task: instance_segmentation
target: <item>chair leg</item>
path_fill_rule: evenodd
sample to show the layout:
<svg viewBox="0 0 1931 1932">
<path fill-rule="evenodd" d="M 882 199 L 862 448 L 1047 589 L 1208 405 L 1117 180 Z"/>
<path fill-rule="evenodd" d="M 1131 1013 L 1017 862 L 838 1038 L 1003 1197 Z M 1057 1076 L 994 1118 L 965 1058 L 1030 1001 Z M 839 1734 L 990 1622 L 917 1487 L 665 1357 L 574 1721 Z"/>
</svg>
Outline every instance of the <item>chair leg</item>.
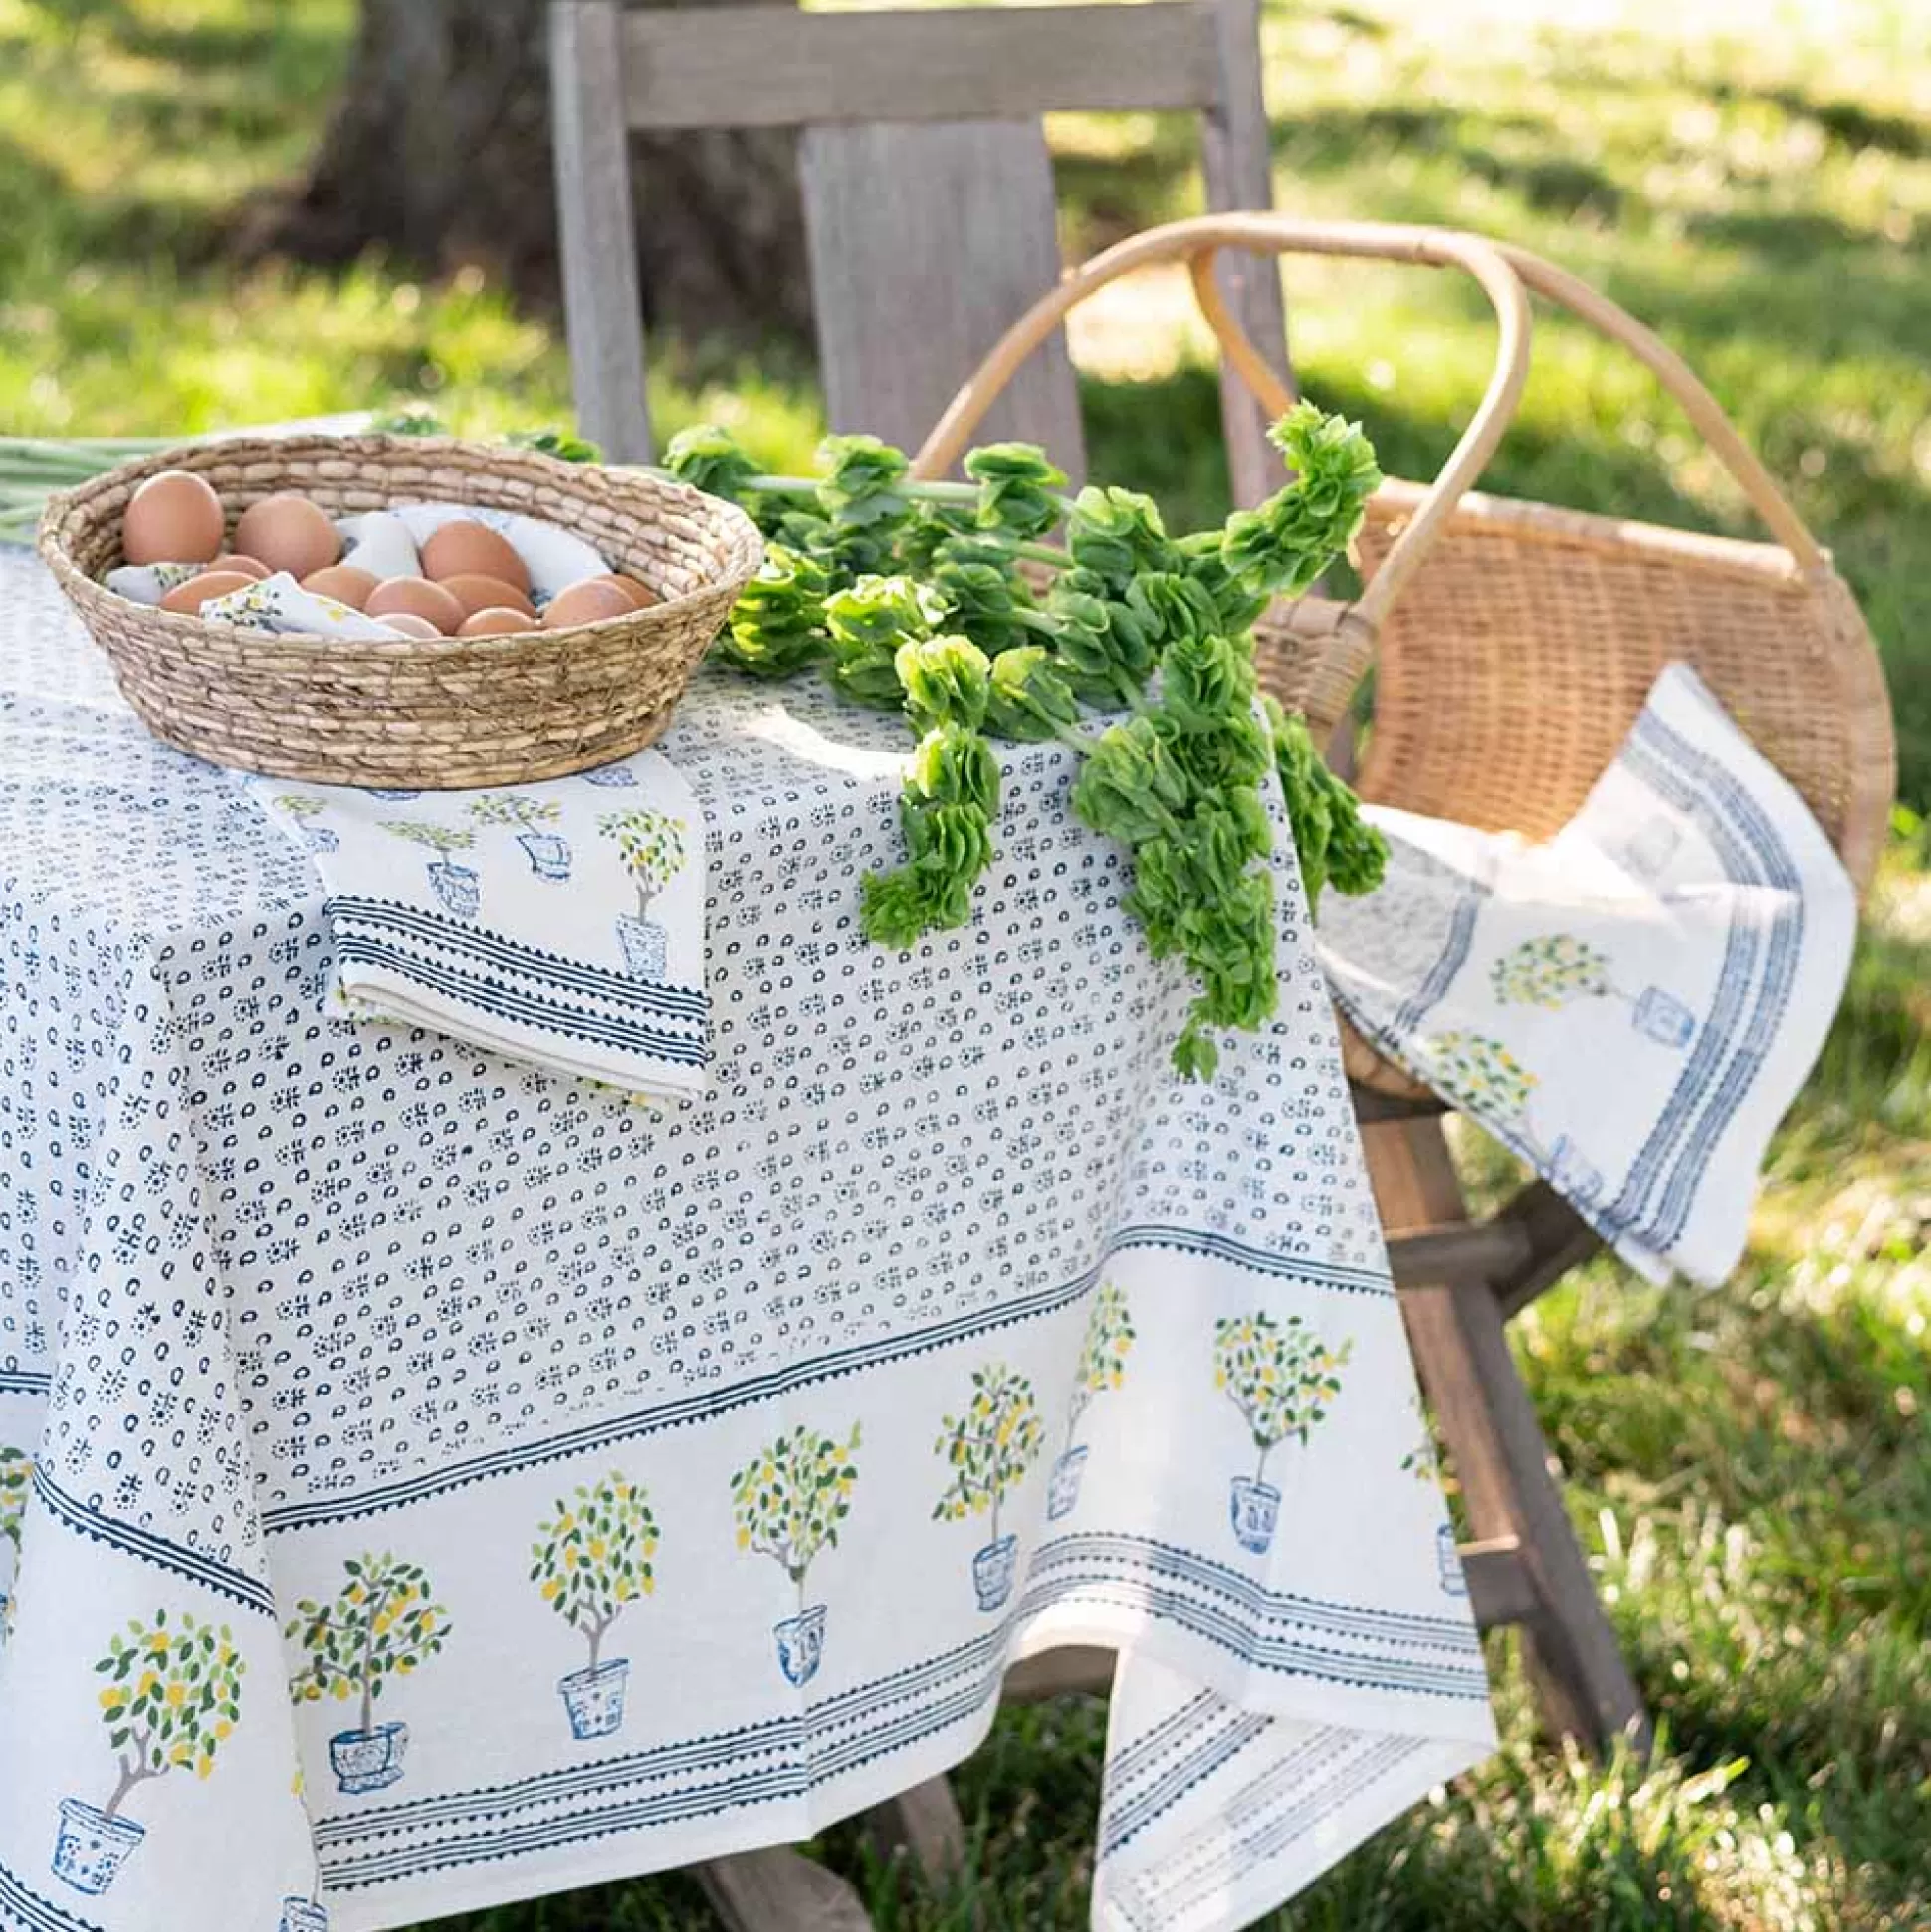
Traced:
<svg viewBox="0 0 1931 1932">
<path fill-rule="evenodd" d="M 729 1932 L 873 1932 L 872 1923 L 857 1894 L 843 1879 L 789 1847 L 777 1846 L 706 1861 L 691 1868 Z"/>
<path fill-rule="evenodd" d="M 942 1886 L 956 1878 L 966 1865 L 967 1850 L 965 1823 L 948 1778 L 942 1774 L 869 1809 L 865 1816 L 866 1829 L 876 1848 L 888 1858 L 901 1853 L 909 1857 L 925 1879 Z"/>
<path fill-rule="evenodd" d="M 1488 1283 L 1403 1288 L 1402 1308 L 1419 1372 L 1461 1488 L 1474 1534 L 1480 1540 L 1515 1538 L 1537 1603 L 1523 1622 L 1524 1656 L 1545 1721 L 1553 1732 L 1577 1737 L 1600 1751 L 1624 1732 L 1646 1751 L 1650 1736 L 1646 1714 L 1602 1607 L 1552 1472 L 1553 1459 L 1508 1350 L 1501 1306 Z M 1426 1119 L 1378 1124 L 1363 1131 L 1378 1203 L 1391 1234 L 1467 1223 L 1466 1209 L 1438 1120 Z"/>
</svg>

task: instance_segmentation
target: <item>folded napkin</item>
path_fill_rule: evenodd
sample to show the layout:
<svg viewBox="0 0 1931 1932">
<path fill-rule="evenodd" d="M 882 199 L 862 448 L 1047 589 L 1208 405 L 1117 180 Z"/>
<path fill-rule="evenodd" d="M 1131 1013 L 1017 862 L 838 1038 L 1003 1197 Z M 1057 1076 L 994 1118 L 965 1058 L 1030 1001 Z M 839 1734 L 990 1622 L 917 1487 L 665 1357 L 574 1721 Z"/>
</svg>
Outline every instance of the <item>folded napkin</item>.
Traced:
<svg viewBox="0 0 1931 1932">
<path fill-rule="evenodd" d="M 389 1019 L 466 1039 L 512 1058 L 643 1093 L 687 1095 L 704 1091 L 709 1045 L 704 971 L 705 889 L 702 823 L 690 786 L 661 753 L 646 751 L 605 769 L 560 780 L 498 790 L 457 792 L 369 790 L 251 778 L 248 787 L 270 816 L 313 854 L 325 888 L 335 949 L 330 1002 L 349 1017 Z"/>
<path fill-rule="evenodd" d="M 1392 845 L 1385 885 L 1365 898 L 1324 897 L 1317 946 L 1338 1004 L 1363 1034 L 1528 1161 L 1639 1273 L 1659 1282 L 1675 1271 L 1714 1285 L 1737 1264 L 1767 1141 L 1817 1057 L 1842 991 L 1855 932 L 1855 892 L 1827 839 L 1790 784 L 1754 750 L 1690 668 L 1665 669 L 1617 756 L 1567 827 L 1543 845 L 1380 807 L 1369 811 Z"/>
</svg>

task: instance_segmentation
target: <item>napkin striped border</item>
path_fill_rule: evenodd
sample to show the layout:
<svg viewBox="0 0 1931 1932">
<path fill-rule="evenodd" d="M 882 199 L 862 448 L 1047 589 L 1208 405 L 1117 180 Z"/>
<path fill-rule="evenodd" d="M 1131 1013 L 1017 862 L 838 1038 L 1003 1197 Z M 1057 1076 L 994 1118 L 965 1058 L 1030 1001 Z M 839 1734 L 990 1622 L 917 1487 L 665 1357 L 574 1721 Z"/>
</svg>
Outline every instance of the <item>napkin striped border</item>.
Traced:
<svg viewBox="0 0 1931 1932">
<path fill-rule="evenodd" d="M 440 918 L 404 901 L 339 895 L 324 902 L 338 961 L 373 968 L 513 1025 L 575 1039 L 595 1048 L 702 1066 L 711 1058 L 706 1032 L 711 1004 L 704 989 L 648 982 L 507 937 L 498 931 Z"/>
</svg>

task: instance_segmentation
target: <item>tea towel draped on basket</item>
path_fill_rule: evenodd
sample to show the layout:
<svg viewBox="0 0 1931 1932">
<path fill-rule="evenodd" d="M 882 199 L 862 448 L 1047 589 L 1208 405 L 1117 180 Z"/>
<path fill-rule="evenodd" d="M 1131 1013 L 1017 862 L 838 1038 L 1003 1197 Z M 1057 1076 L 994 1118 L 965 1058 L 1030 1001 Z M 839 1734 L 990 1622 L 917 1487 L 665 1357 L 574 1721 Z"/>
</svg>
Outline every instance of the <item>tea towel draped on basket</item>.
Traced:
<svg viewBox="0 0 1931 1932">
<path fill-rule="evenodd" d="M 146 739 L 36 563 L 0 555 L 0 794 L 12 835 L 0 898 L 0 1924 L 58 1932 L 363 1932 L 808 1835 L 957 1762 L 987 1732 L 1008 1658 L 1065 1642 L 1123 1646 L 1105 1773 L 1094 1918 L 1106 1932 L 1218 1932 L 1258 1915 L 1492 1744 L 1484 1665 L 1431 1461 L 1299 888 L 1284 848 L 1278 872 L 1283 1007 L 1267 1033 L 1232 1039 L 1213 1085 L 1180 1083 L 1167 1057 L 1189 995 L 1121 912 L 1122 862 L 1068 812 L 1069 755 L 1051 743 L 1007 752 L 998 850 L 966 927 L 898 956 L 857 932 L 857 877 L 896 858 L 904 729 L 803 687 L 777 696 L 702 676 L 660 748 L 690 785 L 703 838 L 712 1063 L 708 1093 L 655 1107 L 425 1026 L 345 1020 L 326 1003 L 344 926 L 314 863 L 233 777 Z M 462 807 L 367 799 L 296 821 L 392 849 L 433 895 L 432 852 L 380 827 Z M 475 826 L 537 907 L 566 895 L 513 825 Z"/>
<path fill-rule="evenodd" d="M 667 758 L 653 751 L 578 777 L 492 791 L 448 792 L 377 791 L 253 779 L 256 800 L 312 855 L 326 889 L 335 965 L 330 1003 L 352 1017 L 383 1017 L 449 1034 L 513 1058 L 649 1094 L 702 1092 L 708 1054 L 704 963 L 704 853 L 691 787 Z"/>
<path fill-rule="evenodd" d="M 1318 948 L 1338 1002 L 1361 1033 L 1525 1159 L 1639 1273 L 1658 1281 L 1677 1271 L 1710 1285 L 1727 1277 L 1742 1253 L 1756 1181 L 1770 1137 L 1818 1055 L 1844 986 L 1855 928 L 1855 889 L 1800 796 L 1751 745 L 1688 665 L 1664 670 L 1618 754 L 1567 827 L 1544 845 L 1388 809 L 1370 810 L 1393 848 L 1385 883 L 1372 897 L 1323 902 Z"/>
</svg>

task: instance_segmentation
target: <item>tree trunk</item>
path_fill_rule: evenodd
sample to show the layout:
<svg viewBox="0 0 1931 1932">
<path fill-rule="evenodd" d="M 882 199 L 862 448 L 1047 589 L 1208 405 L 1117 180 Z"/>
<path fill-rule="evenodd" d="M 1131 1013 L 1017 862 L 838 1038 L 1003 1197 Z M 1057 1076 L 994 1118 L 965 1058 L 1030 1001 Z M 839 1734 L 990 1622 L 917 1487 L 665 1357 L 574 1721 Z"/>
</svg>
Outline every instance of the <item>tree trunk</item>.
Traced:
<svg viewBox="0 0 1931 1932">
<path fill-rule="evenodd" d="M 376 245 L 429 272 L 481 263 L 530 302 L 553 303 L 558 285 L 549 121 L 545 0 L 363 0 L 358 36 L 341 94 L 305 185 L 292 197 L 256 212 L 240 235 L 243 250 L 337 265 Z M 639 247 L 647 319 L 691 335 L 720 330 L 743 337 L 773 329 L 804 338 L 810 314 L 793 134 L 786 130 L 711 131 L 635 137 Z M 746 0 L 667 0 L 685 7 L 742 4 Z"/>
</svg>

